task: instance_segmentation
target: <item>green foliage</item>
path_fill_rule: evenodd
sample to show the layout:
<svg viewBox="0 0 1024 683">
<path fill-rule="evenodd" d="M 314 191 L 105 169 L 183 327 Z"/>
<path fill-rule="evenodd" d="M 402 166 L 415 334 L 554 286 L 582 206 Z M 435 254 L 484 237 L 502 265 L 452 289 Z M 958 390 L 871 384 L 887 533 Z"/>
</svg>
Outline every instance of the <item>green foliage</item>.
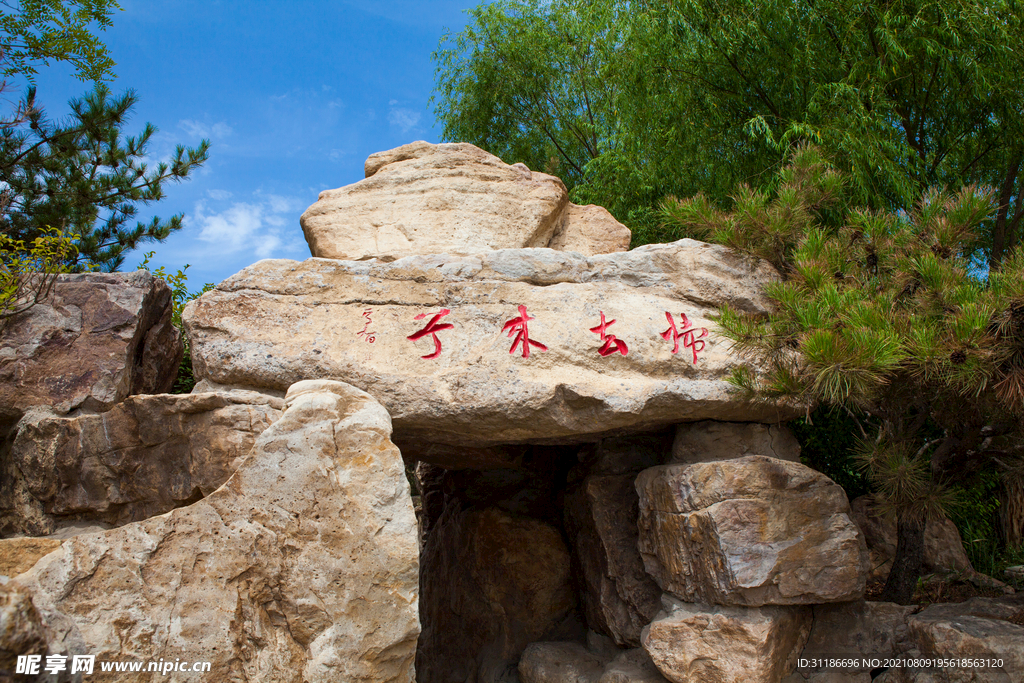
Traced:
<svg viewBox="0 0 1024 683">
<path fill-rule="evenodd" d="M 778 268 L 783 278 L 765 289 L 775 308 L 769 315 L 755 316 L 724 307 L 717 322 L 725 336 L 763 372 L 757 375 L 741 367 L 732 381 L 754 399 L 789 399 L 855 414 L 861 436 L 856 455 L 877 498 L 904 526 L 923 532 L 923 521 L 949 510 L 956 496 L 949 487 L 980 462 L 1010 462 L 1021 456 L 1024 432 L 1024 251 L 1016 248 L 986 280 L 970 259 L 979 227 L 993 211 L 992 194 L 971 185 L 954 194 L 934 190 L 925 193 L 909 213 L 855 208 L 844 202 L 843 181 L 815 149 L 799 148 L 770 191 L 740 190 L 733 212 L 718 211 L 703 197 L 665 203 L 664 216 L 681 230 L 695 231 L 750 255 L 766 258 Z"/>
<path fill-rule="evenodd" d="M 207 159 L 209 144 L 205 139 L 196 149 L 178 148 L 170 163 L 161 162 L 151 171 L 146 164 L 147 145 L 157 129 L 148 123 L 139 136 L 122 138 L 121 132 L 138 97 L 132 90 L 113 98 L 105 85 L 98 85 L 92 93 L 71 102 L 72 118 L 62 125 L 48 121 L 34 103 L 34 89 L 30 89 L 23 107 L 29 113 L 27 123 L 6 125 L 0 129 L 0 181 L 6 185 L 0 200 L 0 232 L 14 239 L 32 241 L 50 224 L 75 235 L 79 252 L 67 262 L 72 269 L 82 269 L 93 263 L 104 270 L 115 270 L 122 265 L 125 253 L 142 243 L 162 240 L 183 226 L 181 214 L 163 222 L 158 218 L 131 226 L 128 222 L 138 213 L 138 207 L 162 199 L 165 181 L 180 182 Z"/>
<path fill-rule="evenodd" d="M 112 76 L 111 70 L 114 64 L 105 47 L 93 33 L 91 28 L 94 24 L 101 30 L 111 26 L 111 11 L 121 9 L 116 0 L 1 0 L 0 5 L 0 58 L 3 62 L 3 77 L 22 75 L 30 79 L 37 73 L 36 64 L 48 65 L 51 60 L 66 62 L 75 67 L 75 76 L 82 80 L 100 81 Z"/>
<path fill-rule="evenodd" d="M 184 348 L 183 358 L 179 366 L 176 380 L 171 393 L 184 394 L 191 392 L 196 383 L 192 367 L 190 343 L 182 324 L 182 313 L 188 302 L 211 290 L 216 286 L 212 283 L 205 283 L 200 290 L 189 292 L 186 272 L 190 265 L 189 263 L 175 273 L 169 275 L 163 266 L 151 271 L 149 261 L 156 252 L 150 251 L 145 253 L 143 262 L 138 265 L 136 269 L 149 271 L 156 277 L 165 281 L 170 286 L 172 293 L 172 322 L 180 333 Z"/>
<path fill-rule="evenodd" d="M 800 418 L 788 424 L 801 446 L 801 462 L 825 474 L 842 487 L 851 500 L 869 492 L 869 483 L 856 458 L 860 441 L 858 437 L 858 425 L 854 417 L 840 410 L 824 408 L 815 411 L 807 418 Z"/>
<path fill-rule="evenodd" d="M 615 0 L 503 0 L 471 10 L 472 20 L 463 32 L 445 39 L 437 53 L 437 112 L 446 139 L 472 142 L 508 160 L 564 176 L 575 200 L 602 204 L 636 230 L 635 244 L 674 238 L 676 225 L 651 221 L 663 196 L 704 194 L 710 207 L 757 201 L 756 195 L 731 196 L 738 182 L 763 187 L 799 142 L 814 142 L 847 174 L 849 191 L 858 204 L 874 209 L 911 211 L 926 187 L 983 184 L 996 189 L 997 208 L 970 246 L 983 248 L 995 267 L 1020 238 L 1024 215 L 1024 52 L 1018 49 L 1024 30 L 1024 14 L 1018 2 L 949 0 L 879 3 L 756 0 L 655 2 Z"/>
<path fill-rule="evenodd" d="M 62 272 L 67 272 L 67 262 L 76 254 L 77 246 L 72 236 L 57 229 L 48 227 L 27 246 L 22 240 L 16 240 L 0 233 L 0 329 L 7 325 L 11 318 L 28 310 L 47 296 L 52 289 L 58 275 Z"/>
</svg>

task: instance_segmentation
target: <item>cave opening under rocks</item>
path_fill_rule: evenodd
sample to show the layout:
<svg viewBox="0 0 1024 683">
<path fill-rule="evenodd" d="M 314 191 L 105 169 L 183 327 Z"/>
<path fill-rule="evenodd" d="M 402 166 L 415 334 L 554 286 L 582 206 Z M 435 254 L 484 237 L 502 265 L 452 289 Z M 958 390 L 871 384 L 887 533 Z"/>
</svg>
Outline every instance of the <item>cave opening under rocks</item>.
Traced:
<svg viewBox="0 0 1024 683">
<path fill-rule="evenodd" d="M 645 570 L 636 545 L 638 505 L 634 482 L 639 471 L 665 462 L 672 452 L 673 429 L 606 439 L 592 443 L 557 445 L 518 445 L 489 448 L 480 452 L 433 446 L 428 450 L 398 441 L 410 465 L 420 526 L 420 617 L 422 629 L 415 663 L 418 683 L 511 683 L 520 681 L 520 661 L 531 644 L 558 642 L 559 656 L 593 668 L 598 676 L 611 665 L 631 667 L 634 678 L 645 673 L 639 633 L 658 611 L 661 591 Z"/>
</svg>

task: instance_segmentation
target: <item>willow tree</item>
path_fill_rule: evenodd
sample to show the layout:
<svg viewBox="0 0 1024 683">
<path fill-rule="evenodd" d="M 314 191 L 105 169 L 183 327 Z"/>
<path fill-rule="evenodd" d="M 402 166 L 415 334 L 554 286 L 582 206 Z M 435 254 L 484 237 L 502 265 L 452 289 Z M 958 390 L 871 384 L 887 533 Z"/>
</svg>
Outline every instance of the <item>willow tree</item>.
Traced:
<svg viewBox="0 0 1024 683">
<path fill-rule="evenodd" d="M 954 193 L 927 190 L 908 212 L 848 207 L 849 180 L 826 163 L 814 148 L 801 147 L 769 192 L 740 187 L 733 211 L 720 211 L 704 196 L 664 204 L 666 218 L 682 230 L 771 261 L 784 277 L 765 290 L 774 305 L 772 314 L 758 317 L 723 308 L 719 322 L 724 334 L 764 372 L 758 375 L 740 368 L 732 381 L 756 399 L 788 398 L 848 410 L 860 423 L 862 460 L 881 506 L 897 518 L 898 552 L 882 598 L 909 603 L 922 568 L 924 524 L 950 504 L 949 488 L 969 473 L 996 462 L 1005 469 L 1019 469 L 1024 461 L 1024 248 L 1010 252 L 999 271 L 979 272 L 970 259 L 981 225 L 997 210 L 990 190 L 970 185 Z"/>
<path fill-rule="evenodd" d="M 665 194 L 688 196 L 700 191 L 724 209 L 737 182 L 766 183 L 797 142 L 810 141 L 820 146 L 848 176 L 860 202 L 878 209 L 909 210 L 927 187 L 983 184 L 996 188 L 996 211 L 978 235 L 993 268 L 1020 238 L 1024 216 L 1024 51 L 1020 50 L 1024 13 L 1016 0 L 889 2 L 742 0 L 651 2 L 640 0 L 502 0 L 471 11 L 473 19 L 464 31 L 443 41 L 437 57 L 437 113 L 447 139 L 473 142 L 507 159 L 565 175 L 577 199 L 605 204 L 622 220 L 641 220 L 639 242 L 672 237 L 644 220 Z"/>
</svg>

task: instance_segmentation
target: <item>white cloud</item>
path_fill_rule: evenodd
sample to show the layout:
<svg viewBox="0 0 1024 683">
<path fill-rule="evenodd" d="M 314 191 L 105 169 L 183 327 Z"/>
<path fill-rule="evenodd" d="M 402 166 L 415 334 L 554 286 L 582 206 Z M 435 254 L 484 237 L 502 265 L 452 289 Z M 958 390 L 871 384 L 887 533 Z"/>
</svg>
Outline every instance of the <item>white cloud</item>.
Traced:
<svg viewBox="0 0 1024 683">
<path fill-rule="evenodd" d="M 412 128 L 417 125 L 420 119 L 420 114 L 410 109 L 400 108 L 392 108 L 389 112 L 388 117 L 388 121 L 391 125 L 400 129 L 402 133 L 406 133 Z"/>
<path fill-rule="evenodd" d="M 203 138 L 225 138 L 234 131 L 228 123 L 218 122 L 211 125 L 188 119 L 179 121 L 179 128 L 183 129 L 189 136 Z"/>
<path fill-rule="evenodd" d="M 188 222 L 199 229 L 198 239 L 210 244 L 212 253 L 228 254 L 248 251 L 257 259 L 269 258 L 287 253 L 302 252 L 305 245 L 298 226 L 298 215 L 306 206 L 299 198 L 256 192 L 252 202 L 234 202 L 221 211 L 211 211 L 205 201 L 198 202 Z M 212 189 L 208 193 L 212 199 L 224 201 L 232 197 L 231 193 Z"/>
</svg>

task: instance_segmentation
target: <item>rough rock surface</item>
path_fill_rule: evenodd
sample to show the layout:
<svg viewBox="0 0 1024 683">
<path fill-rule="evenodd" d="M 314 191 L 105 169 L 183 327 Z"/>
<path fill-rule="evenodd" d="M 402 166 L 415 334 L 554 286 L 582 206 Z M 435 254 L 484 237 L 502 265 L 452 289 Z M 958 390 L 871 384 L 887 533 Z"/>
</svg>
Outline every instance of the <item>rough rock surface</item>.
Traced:
<svg viewBox="0 0 1024 683">
<path fill-rule="evenodd" d="M 44 655 L 48 653 L 48 634 L 41 616 L 33 604 L 30 594 L 9 583 L 0 585 L 0 681 L 13 681 L 18 655 Z M 24 680 L 28 677 L 18 676 Z"/>
<path fill-rule="evenodd" d="M 0 576 L 13 577 L 31 568 L 38 560 L 61 546 L 61 539 L 22 537 L 0 539 Z"/>
<path fill-rule="evenodd" d="M 811 612 L 807 607 L 763 607 L 747 608 L 712 606 L 682 603 L 666 595 L 663 610 L 643 632 L 643 646 L 664 676 L 674 683 L 776 683 L 793 670 L 810 628 Z"/>
<path fill-rule="evenodd" d="M 565 210 L 563 220 L 547 247 L 561 251 L 572 251 L 585 255 L 592 255 L 624 251 L 628 250 L 631 239 L 631 231 L 616 220 L 606 208 L 595 205 L 580 206 L 570 203 Z"/>
<path fill-rule="evenodd" d="M 308 381 L 289 388 L 284 415 L 260 436 L 250 454 L 225 484 L 198 503 L 102 533 L 75 536 L 12 582 L 30 591 L 49 628 L 72 654 L 95 654 L 98 660 L 154 660 L 169 653 L 182 659 L 212 662 L 211 681 L 413 681 L 417 623 L 418 572 L 416 523 L 401 455 L 389 441 L 390 421 L 386 411 L 368 395 L 340 382 Z M 166 680 L 186 680 L 173 672 Z"/>
<path fill-rule="evenodd" d="M 588 254 L 628 250 L 631 232 L 601 207 L 570 205 L 565 185 L 556 177 L 531 171 L 523 164 L 507 165 L 498 158 L 468 143 L 432 144 L 420 141 L 371 155 L 365 163 L 365 180 L 337 189 L 321 192 L 318 199 L 299 219 L 313 256 L 336 259 L 357 260 L 376 258 L 386 261 L 417 254 L 455 253 L 462 254 L 505 248 L 549 247 Z"/>
<path fill-rule="evenodd" d="M 667 683 L 645 651 L 639 648 L 630 650 L 607 653 L 594 651 L 574 642 L 542 642 L 530 644 L 524 652 L 518 668 L 521 683 Z"/>
<path fill-rule="evenodd" d="M 257 436 L 282 414 L 284 400 L 253 392 L 235 392 L 180 395 L 169 394 L 132 396 L 101 414 L 68 418 L 33 409 L 18 423 L 12 446 L 1 462 L 5 477 L 0 489 L 0 533 L 9 534 L 47 535 L 73 519 L 117 525 L 142 520 L 195 501 L 217 489 L 250 451 Z"/>
<path fill-rule="evenodd" d="M 804 659 L 839 658 L 860 659 L 868 657 L 891 657 L 899 655 L 911 648 L 907 621 L 918 608 L 914 606 L 904 606 L 886 602 L 855 601 L 846 603 L 813 606 L 813 624 L 806 644 L 800 657 Z M 854 668 L 847 670 L 851 675 L 870 670 L 870 667 Z"/>
<path fill-rule="evenodd" d="M 172 388 L 182 352 L 180 335 L 171 322 L 171 291 L 167 284 L 143 270 L 127 273 L 95 273 L 60 275 L 49 298 L 12 319 L 0 335 L 0 427 L 10 427 L 32 405 L 48 405 L 62 414 L 79 408 L 86 411 L 104 411 L 131 394 L 165 392 Z"/>
<path fill-rule="evenodd" d="M 592 441 L 597 435 L 715 417 L 727 420 L 776 422 L 801 413 L 799 407 L 779 407 L 743 401 L 725 380 L 739 360 L 708 318 L 722 302 L 752 313 L 768 309 L 759 287 L 777 276 L 769 265 L 738 257 L 724 248 L 684 239 L 673 244 L 645 246 L 625 253 L 588 257 L 545 249 L 502 250 L 474 256 L 419 256 L 388 263 L 311 259 L 304 262 L 269 260 L 252 265 L 189 304 L 184 313 L 197 377 L 228 385 L 281 389 L 300 379 L 327 377 L 346 381 L 376 396 L 392 414 L 397 438 L 473 447 L 541 440 L 556 442 Z M 528 346 L 515 327 L 526 310 Z M 591 329 L 599 326 L 604 313 L 605 341 Z M 667 313 L 680 336 L 675 346 Z M 685 313 L 694 332 L 683 334 Z"/>
<path fill-rule="evenodd" d="M 497 508 L 461 510 L 458 505 L 451 505 L 431 528 L 423 545 L 421 610 L 423 629 L 417 653 L 417 682 L 422 683 L 496 683 L 515 670 L 522 653 L 530 643 L 550 638 L 574 610 L 575 598 L 571 582 L 569 553 L 557 529 L 538 520 L 513 516 Z"/>
<path fill-rule="evenodd" d="M 641 629 L 651 621 L 660 608 L 661 589 L 645 571 L 643 561 L 637 548 L 638 497 L 634 486 L 635 474 L 618 475 L 590 475 L 566 496 L 566 528 L 582 573 L 584 614 L 590 626 L 612 637 L 618 645 L 639 646 Z"/>
<path fill-rule="evenodd" d="M 897 532 L 895 520 L 882 517 L 874 513 L 870 495 L 864 495 L 851 501 L 852 517 L 863 533 L 870 553 L 871 578 L 883 580 L 887 578 L 896 554 Z M 931 520 L 926 524 L 924 543 L 924 573 L 960 572 L 973 575 L 974 570 L 964 550 L 960 535 L 954 523 L 948 519 Z"/>
<path fill-rule="evenodd" d="M 853 600 L 862 597 L 866 582 L 867 554 L 861 534 L 849 516 L 850 510 L 844 490 L 825 476 L 802 465 L 763 456 L 748 456 L 738 459 L 689 465 L 668 465 L 647 469 L 638 476 L 636 487 L 640 497 L 640 548 L 647 570 L 663 589 L 687 601 L 727 605 L 808 604 Z"/>
<path fill-rule="evenodd" d="M 678 424 L 672 448 L 671 463 L 687 464 L 701 462 L 733 459 L 749 455 L 760 455 L 800 463 L 800 446 L 793 434 L 786 426 L 778 424 L 742 423 L 707 421 Z"/>
</svg>

